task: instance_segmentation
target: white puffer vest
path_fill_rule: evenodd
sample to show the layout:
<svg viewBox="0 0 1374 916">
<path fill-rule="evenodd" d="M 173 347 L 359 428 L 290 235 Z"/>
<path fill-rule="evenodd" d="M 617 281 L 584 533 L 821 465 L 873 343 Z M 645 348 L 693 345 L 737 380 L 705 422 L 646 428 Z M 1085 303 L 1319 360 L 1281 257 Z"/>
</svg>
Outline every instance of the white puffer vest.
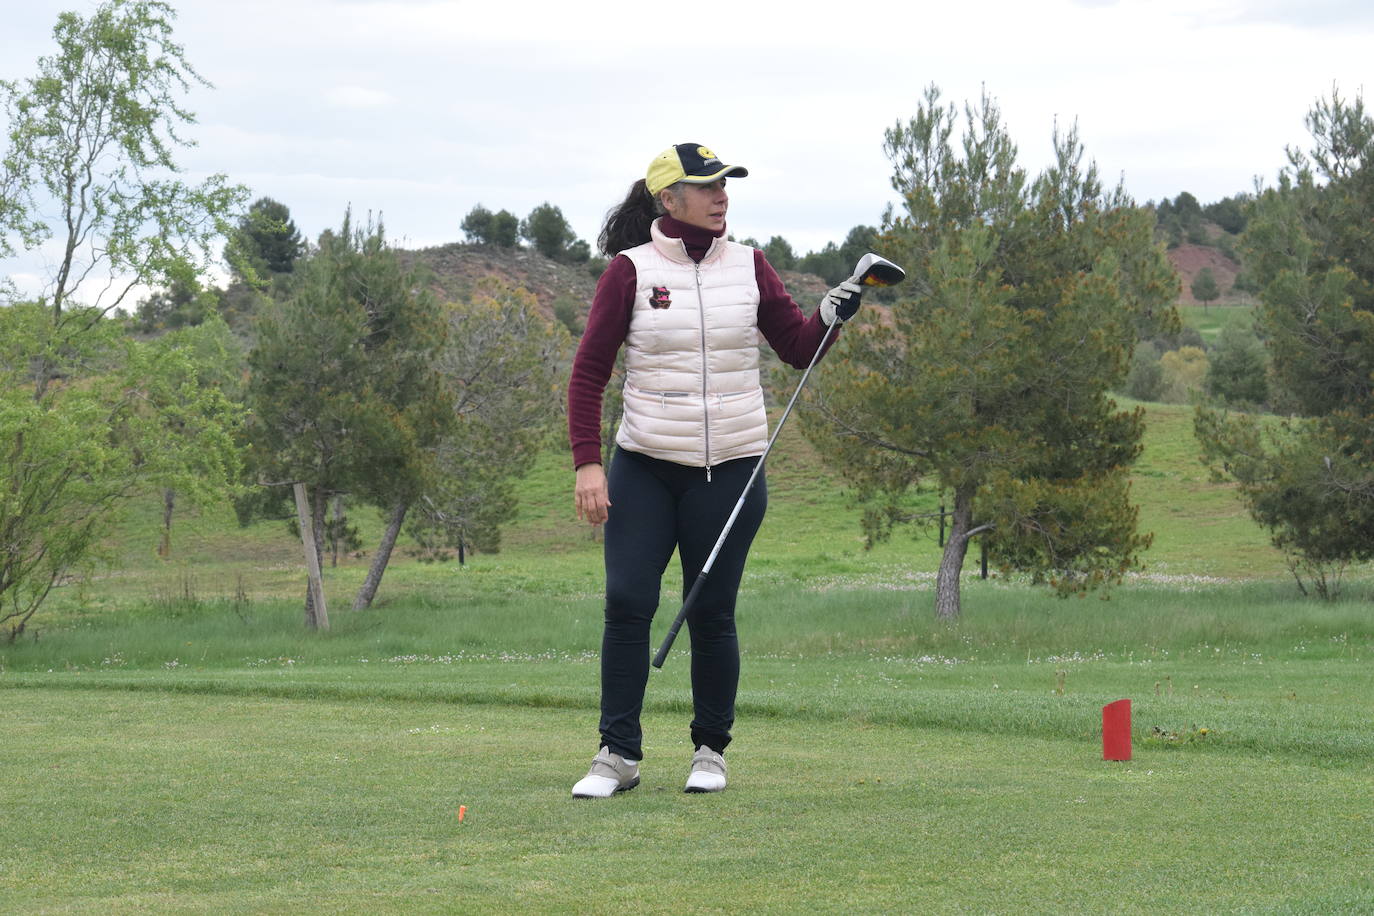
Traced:
<svg viewBox="0 0 1374 916">
<path fill-rule="evenodd" d="M 622 448 L 685 465 L 708 468 L 732 459 L 763 454 L 767 443 L 767 421 L 759 371 L 757 312 L 760 296 L 755 276 L 753 248 L 717 238 L 699 265 L 691 260 L 682 241 L 663 235 L 656 220 L 651 229 L 652 241 L 623 252 L 636 266 L 637 285 L 625 351 L 624 414 L 615 439 Z"/>
</svg>

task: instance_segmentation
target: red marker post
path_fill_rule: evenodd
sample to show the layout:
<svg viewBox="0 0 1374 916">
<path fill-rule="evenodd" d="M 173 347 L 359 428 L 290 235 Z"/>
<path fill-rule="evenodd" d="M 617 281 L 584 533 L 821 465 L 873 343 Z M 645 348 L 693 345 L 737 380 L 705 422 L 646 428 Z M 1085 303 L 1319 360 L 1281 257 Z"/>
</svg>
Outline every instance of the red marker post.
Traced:
<svg viewBox="0 0 1374 916">
<path fill-rule="evenodd" d="M 1129 761 L 1132 755 L 1131 742 L 1131 699 L 1121 699 L 1102 708 L 1103 759 L 1111 761 Z"/>
</svg>

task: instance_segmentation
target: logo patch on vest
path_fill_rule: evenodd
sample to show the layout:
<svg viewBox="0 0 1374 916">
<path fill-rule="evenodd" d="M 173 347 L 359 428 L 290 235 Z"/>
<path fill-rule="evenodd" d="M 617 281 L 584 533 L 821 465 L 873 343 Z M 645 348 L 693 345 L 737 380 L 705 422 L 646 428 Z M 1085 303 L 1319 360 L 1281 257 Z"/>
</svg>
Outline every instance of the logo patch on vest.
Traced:
<svg viewBox="0 0 1374 916">
<path fill-rule="evenodd" d="M 652 294 L 649 299 L 649 303 L 654 309 L 668 308 L 671 304 L 670 294 L 667 287 L 656 286 L 652 288 Z"/>
</svg>

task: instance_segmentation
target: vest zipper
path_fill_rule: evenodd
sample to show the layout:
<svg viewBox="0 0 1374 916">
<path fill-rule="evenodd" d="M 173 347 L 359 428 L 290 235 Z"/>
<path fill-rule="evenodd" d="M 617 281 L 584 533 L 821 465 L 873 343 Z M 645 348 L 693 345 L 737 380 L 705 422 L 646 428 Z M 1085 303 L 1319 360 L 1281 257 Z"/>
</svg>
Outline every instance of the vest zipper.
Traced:
<svg viewBox="0 0 1374 916">
<path fill-rule="evenodd" d="M 702 384 L 705 458 L 706 477 L 707 483 L 711 483 L 711 457 L 709 405 L 709 375 L 706 333 L 706 319 L 700 269 L 700 263 L 695 263 L 694 268 L 700 318 L 701 351 L 702 359 Z"/>
</svg>

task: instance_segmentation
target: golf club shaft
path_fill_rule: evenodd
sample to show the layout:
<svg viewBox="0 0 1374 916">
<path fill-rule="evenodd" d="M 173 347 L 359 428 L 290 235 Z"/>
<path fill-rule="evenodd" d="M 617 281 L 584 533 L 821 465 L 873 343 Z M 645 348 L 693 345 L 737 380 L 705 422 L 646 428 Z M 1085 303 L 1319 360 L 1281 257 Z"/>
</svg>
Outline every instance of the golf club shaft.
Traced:
<svg viewBox="0 0 1374 916">
<path fill-rule="evenodd" d="M 652 662 L 654 668 L 662 668 L 668 653 L 689 612 L 748 497 L 776 440 L 812 370 L 817 363 L 834 331 L 843 321 L 837 318 L 826 330 L 794 393 L 785 408 L 767 444 L 704 565 L 695 580 Z"/>
</svg>

